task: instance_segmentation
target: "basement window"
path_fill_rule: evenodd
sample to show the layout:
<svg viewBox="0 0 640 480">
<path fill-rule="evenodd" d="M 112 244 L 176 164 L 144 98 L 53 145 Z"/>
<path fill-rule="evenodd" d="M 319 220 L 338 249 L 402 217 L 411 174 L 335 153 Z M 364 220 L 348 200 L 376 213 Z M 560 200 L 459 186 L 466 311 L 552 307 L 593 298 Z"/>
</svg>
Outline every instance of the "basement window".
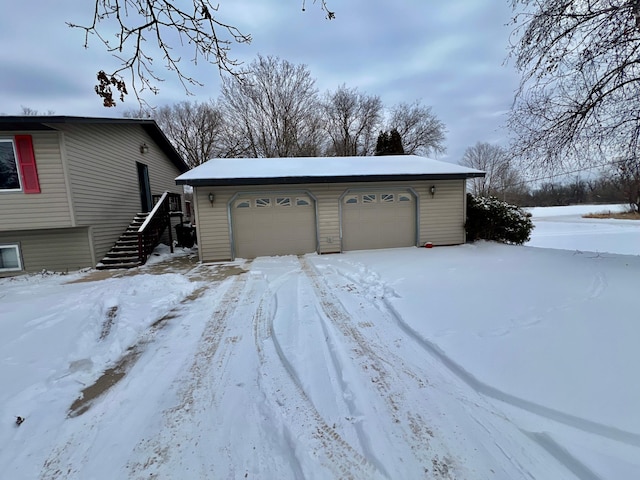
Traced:
<svg viewBox="0 0 640 480">
<path fill-rule="evenodd" d="M 0 272 L 17 271 L 22 270 L 22 264 L 20 254 L 19 246 L 14 244 L 15 245 L 0 245 Z"/>
</svg>

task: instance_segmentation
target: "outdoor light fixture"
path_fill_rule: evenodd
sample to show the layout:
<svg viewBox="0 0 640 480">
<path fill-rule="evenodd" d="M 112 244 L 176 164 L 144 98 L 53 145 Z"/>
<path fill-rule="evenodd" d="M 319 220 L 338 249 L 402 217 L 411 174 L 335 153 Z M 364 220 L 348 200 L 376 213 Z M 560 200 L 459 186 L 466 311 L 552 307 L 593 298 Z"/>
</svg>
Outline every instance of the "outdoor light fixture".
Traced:
<svg viewBox="0 0 640 480">
<path fill-rule="evenodd" d="M 434 185 L 433 184 L 430 188 L 430 192 L 432 197 L 436 196 L 435 195 L 436 190 L 436 186 Z"/>
<path fill-rule="evenodd" d="M 214 202 L 214 198 L 215 198 L 213 193 L 209 193 L 208 196 L 208 198 L 211 204 L 212 207 Z"/>
<path fill-rule="evenodd" d="M 140 147 L 140 152 L 143 154 L 148 153 L 149 149 L 148 145 L 145 143 L 143 143 Z"/>
</svg>

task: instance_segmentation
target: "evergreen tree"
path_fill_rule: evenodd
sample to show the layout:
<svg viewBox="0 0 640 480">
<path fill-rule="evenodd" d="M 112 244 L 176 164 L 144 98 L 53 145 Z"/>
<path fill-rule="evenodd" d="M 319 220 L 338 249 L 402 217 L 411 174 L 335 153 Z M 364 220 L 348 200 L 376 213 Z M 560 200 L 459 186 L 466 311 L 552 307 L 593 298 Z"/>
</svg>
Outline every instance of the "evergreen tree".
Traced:
<svg viewBox="0 0 640 480">
<path fill-rule="evenodd" d="M 388 155 L 403 155 L 405 154 L 400 133 L 395 129 L 388 132 L 384 131 L 380 132 L 377 140 L 375 156 Z"/>
</svg>

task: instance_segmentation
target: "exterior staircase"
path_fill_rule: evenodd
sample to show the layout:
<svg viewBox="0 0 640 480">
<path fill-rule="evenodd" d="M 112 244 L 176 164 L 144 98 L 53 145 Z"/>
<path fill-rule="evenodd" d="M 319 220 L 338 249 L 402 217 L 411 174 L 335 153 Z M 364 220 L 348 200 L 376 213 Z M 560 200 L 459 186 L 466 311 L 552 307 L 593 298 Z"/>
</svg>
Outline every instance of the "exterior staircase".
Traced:
<svg viewBox="0 0 640 480">
<path fill-rule="evenodd" d="M 140 227 L 144 222 L 149 214 L 147 213 L 138 213 L 130 224 L 111 249 L 96 267 L 98 270 L 114 269 L 131 268 L 139 266 L 143 264 L 139 254 L 139 248 L 138 231 Z"/>
</svg>

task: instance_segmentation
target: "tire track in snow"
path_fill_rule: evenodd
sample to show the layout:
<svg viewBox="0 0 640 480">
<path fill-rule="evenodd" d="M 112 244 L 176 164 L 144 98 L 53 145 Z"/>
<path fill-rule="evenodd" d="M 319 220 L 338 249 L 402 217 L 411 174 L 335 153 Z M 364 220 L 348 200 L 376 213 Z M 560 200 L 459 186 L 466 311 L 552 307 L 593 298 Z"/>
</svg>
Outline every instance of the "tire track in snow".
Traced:
<svg viewBox="0 0 640 480">
<path fill-rule="evenodd" d="M 385 296 L 378 297 L 378 309 L 383 308 L 403 332 L 425 351 L 436 358 L 450 371 L 475 391 L 485 396 L 492 398 L 550 420 L 590 433 L 602 436 L 615 441 L 635 446 L 640 446 L 640 435 L 632 432 L 626 431 L 557 410 L 507 393 L 480 380 L 455 361 L 434 343 L 425 338 L 405 321 L 401 315 Z M 601 295 L 608 286 L 606 276 L 599 271 L 594 277 L 586 293 L 586 298 L 596 298 Z M 346 278 L 352 280 L 340 272 L 336 272 Z"/>
<path fill-rule="evenodd" d="M 355 449 L 331 426 L 321 416 L 304 390 L 293 366 L 288 359 L 273 330 L 273 322 L 278 309 L 277 293 L 291 273 L 298 274 L 299 268 L 269 282 L 267 289 L 261 297 L 254 318 L 254 335 L 261 368 L 271 380 L 264 380 L 260 374 L 260 386 L 266 398 L 272 400 L 270 407 L 279 411 L 279 415 L 283 420 L 284 435 L 291 444 L 294 436 L 285 422 L 305 427 L 311 433 L 303 440 L 297 437 L 296 442 L 308 442 L 307 448 L 332 472 L 335 478 L 356 479 L 373 479 L 386 477 L 366 458 Z M 290 385 L 280 385 L 273 383 L 273 377 L 288 378 Z M 296 468 L 301 472 L 305 471 L 300 461 Z M 273 357 L 278 358 L 278 363 L 271 361 Z M 292 444 L 291 448 L 295 452 L 297 445 Z"/>
<path fill-rule="evenodd" d="M 238 275 L 233 278 L 232 283 L 218 303 L 214 312 L 204 328 L 194 355 L 193 361 L 186 374 L 186 379 L 180 378 L 179 403 L 163 412 L 163 428 L 154 438 L 143 440 L 135 447 L 134 451 L 148 452 L 144 461 L 131 462 L 128 467 L 131 477 L 141 478 L 155 478 L 158 469 L 164 464 L 172 460 L 177 446 L 175 440 L 179 435 L 180 427 L 185 424 L 189 424 L 202 406 L 197 404 L 197 396 L 205 390 L 213 403 L 216 393 L 210 389 L 211 379 L 211 371 L 221 367 L 226 363 L 223 358 L 213 361 L 219 349 L 228 326 L 226 321 L 233 313 L 246 286 L 246 275 Z M 220 371 L 215 375 L 221 375 Z"/>
<path fill-rule="evenodd" d="M 208 287 L 204 286 L 196 289 L 185 297 L 143 331 L 138 339 L 115 364 L 114 368 L 120 371 L 116 381 L 109 382 L 105 388 L 92 397 L 80 396 L 69 408 L 67 418 L 71 419 L 84 414 L 90 410 L 94 404 L 99 403 L 111 390 L 115 389 L 120 380 L 126 376 L 135 365 L 142 354 L 156 341 L 163 328 L 172 320 L 184 314 L 185 310 L 185 304 L 202 296 Z M 89 449 L 91 442 L 99 433 L 99 427 L 103 419 L 108 415 L 103 411 L 83 420 L 85 428 L 81 433 L 76 432 L 66 436 L 65 444 L 55 446 L 44 462 L 39 476 L 40 480 L 55 480 L 63 478 L 74 478 L 82 467 L 90 462 L 90 453 Z M 78 409 L 74 408 L 75 404 L 79 405 Z"/>
<path fill-rule="evenodd" d="M 455 478 L 457 467 L 450 453 L 436 454 L 430 451 L 431 444 L 438 441 L 432 429 L 418 412 L 414 411 L 408 406 L 404 394 L 391 386 L 398 383 L 399 377 L 404 377 L 405 388 L 425 388 L 426 382 L 407 365 L 402 358 L 396 355 L 385 345 L 378 343 L 373 347 L 371 341 L 362 334 L 341 302 L 331 291 L 320 275 L 305 257 L 301 261 L 303 271 L 312 284 L 324 314 L 343 336 L 353 341 L 356 346 L 354 352 L 359 360 L 360 367 L 369 378 L 383 400 L 387 403 L 389 411 L 395 423 L 408 425 L 409 429 L 401 430 L 411 448 L 413 455 L 422 465 L 424 472 L 431 471 L 435 478 L 442 479 Z M 440 443 L 441 452 L 446 447 Z"/>
</svg>

